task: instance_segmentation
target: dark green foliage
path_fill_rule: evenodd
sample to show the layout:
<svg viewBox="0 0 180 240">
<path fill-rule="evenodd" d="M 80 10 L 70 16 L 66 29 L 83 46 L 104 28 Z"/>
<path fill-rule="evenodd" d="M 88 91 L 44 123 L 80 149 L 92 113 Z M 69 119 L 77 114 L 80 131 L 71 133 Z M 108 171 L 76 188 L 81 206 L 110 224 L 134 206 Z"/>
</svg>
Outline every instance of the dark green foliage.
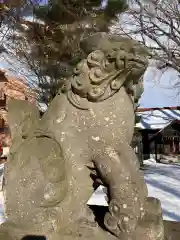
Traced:
<svg viewBox="0 0 180 240">
<path fill-rule="evenodd" d="M 115 15 L 119 13 L 120 10 L 124 10 L 127 9 L 127 3 L 125 1 L 121 0 L 117 1 L 118 0 L 109 0 L 105 9 L 105 14 L 110 17 L 114 17 Z"/>
<path fill-rule="evenodd" d="M 139 123 L 141 119 L 141 116 L 137 115 L 135 117 L 135 124 Z"/>
<path fill-rule="evenodd" d="M 33 54 L 33 58 L 36 58 L 40 64 L 41 75 L 47 75 L 51 77 L 52 81 L 60 81 L 72 74 L 73 67 L 83 58 L 85 57 L 85 53 L 80 48 L 79 44 L 81 39 L 93 33 L 100 31 L 108 32 L 108 28 L 111 23 L 111 19 L 115 20 L 117 18 L 117 14 L 125 10 L 126 6 L 126 0 L 110 0 L 104 5 L 102 5 L 102 1 L 96 0 L 87 1 L 81 0 L 50 0 L 46 6 L 34 6 L 34 14 L 39 18 L 45 22 L 45 26 L 39 25 L 35 26 L 35 23 L 27 34 L 34 38 Z M 43 83 L 41 83 L 41 87 L 43 88 Z M 56 85 L 59 87 L 59 84 Z"/>
<path fill-rule="evenodd" d="M 111 19 L 117 16 L 117 14 L 123 11 L 127 8 L 127 5 L 125 0 L 110 0 L 105 3 L 105 1 L 97 0 L 98 1 L 70 0 L 57 0 L 59 1 L 50 0 L 48 4 L 44 6 L 38 6 L 36 5 L 34 9 L 35 14 L 42 19 L 47 21 L 51 21 L 63 24 L 69 24 L 75 22 L 73 21 L 78 21 L 93 14 L 94 15 L 98 15 L 95 17 L 99 17 L 99 16 L 103 17 L 107 19 Z M 102 3 L 104 2 L 105 4 Z"/>
</svg>

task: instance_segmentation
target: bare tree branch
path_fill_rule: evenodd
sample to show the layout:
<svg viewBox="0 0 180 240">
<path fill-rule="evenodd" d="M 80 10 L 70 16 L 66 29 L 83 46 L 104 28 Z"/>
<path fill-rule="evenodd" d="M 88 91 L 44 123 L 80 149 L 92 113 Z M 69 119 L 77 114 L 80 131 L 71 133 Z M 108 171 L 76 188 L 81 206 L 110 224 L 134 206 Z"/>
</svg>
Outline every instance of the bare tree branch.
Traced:
<svg viewBox="0 0 180 240">
<path fill-rule="evenodd" d="M 130 9 L 124 14 L 120 17 L 120 21 L 112 28 L 113 32 L 126 34 L 128 36 L 137 40 L 149 48 L 151 57 L 163 63 L 160 65 L 166 67 L 168 66 L 173 68 L 180 73 L 180 8 L 178 0 L 148 0 L 144 1 L 140 0 L 131 0 L 130 3 Z"/>
</svg>

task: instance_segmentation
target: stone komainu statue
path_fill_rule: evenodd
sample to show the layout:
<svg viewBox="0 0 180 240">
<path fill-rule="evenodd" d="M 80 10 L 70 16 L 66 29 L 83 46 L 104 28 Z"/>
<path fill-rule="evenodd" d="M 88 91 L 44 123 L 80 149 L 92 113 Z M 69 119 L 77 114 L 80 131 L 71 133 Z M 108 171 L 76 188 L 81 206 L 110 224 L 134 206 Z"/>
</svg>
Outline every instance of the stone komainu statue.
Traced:
<svg viewBox="0 0 180 240">
<path fill-rule="evenodd" d="M 164 235 L 161 208 L 159 201 L 152 198 L 147 198 L 147 189 L 135 155 L 130 146 L 134 127 L 134 104 L 142 84 L 141 78 L 147 66 L 146 51 L 142 46 L 131 40 L 122 37 L 110 36 L 105 33 L 98 33 L 84 40 L 81 46 L 87 54 L 87 58 L 82 60 L 75 69 L 71 78 L 67 80 L 65 85 L 53 100 L 48 109 L 40 119 L 38 110 L 27 102 L 14 100 L 9 103 L 9 124 L 13 140 L 10 154 L 5 171 L 5 209 L 7 220 L 0 228 L 0 240 L 19 240 L 28 235 L 41 235 L 46 236 L 48 240 L 71 239 L 113 239 L 118 238 L 122 240 L 164 240 Z M 93 187 L 96 180 L 100 180 L 108 188 L 109 206 L 104 216 L 103 226 L 96 221 L 96 214 L 87 205 L 88 200 L 94 191 Z"/>
</svg>

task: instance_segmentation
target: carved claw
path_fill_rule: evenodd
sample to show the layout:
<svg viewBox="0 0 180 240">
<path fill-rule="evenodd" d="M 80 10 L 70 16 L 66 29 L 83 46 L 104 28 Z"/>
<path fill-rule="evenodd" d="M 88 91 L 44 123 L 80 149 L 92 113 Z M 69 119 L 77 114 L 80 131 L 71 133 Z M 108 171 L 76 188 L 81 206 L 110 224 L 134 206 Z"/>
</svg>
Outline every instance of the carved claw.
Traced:
<svg viewBox="0 0 180 240">
<path fill-rule="evenodd" d="M 112 199 L 110 202 L 109 207 L 109 211 L 113 217 L 115 217 L 117 219 L 120 217 L 121 211 L 120 207 L 118 203 L 115 199 Z"/>
<path fill-rule="evenodd" d="M 122 231 L 121 230 L 118 226 L 118 220 L 112 216 L 109 212 L 107 212 L 104 219 L 104 224 L 107 229 L 113 234 L 118 237 L 119 237 Z"/>
<path fill-rule="evenodd" d="M 126 211 L 122 205 L 121 207 L 115 199 L 112 199 L 109 205 L 109 211 L 105 216 L 104 223 L 106 228 L 112 233 L 116 236 L 118 237 L 123 234 L 131 234 L 135 229 L 137 225 L 138 219 L 134 216 L 130 215 L 128 210 L 126 208 Z"/>
</svg>

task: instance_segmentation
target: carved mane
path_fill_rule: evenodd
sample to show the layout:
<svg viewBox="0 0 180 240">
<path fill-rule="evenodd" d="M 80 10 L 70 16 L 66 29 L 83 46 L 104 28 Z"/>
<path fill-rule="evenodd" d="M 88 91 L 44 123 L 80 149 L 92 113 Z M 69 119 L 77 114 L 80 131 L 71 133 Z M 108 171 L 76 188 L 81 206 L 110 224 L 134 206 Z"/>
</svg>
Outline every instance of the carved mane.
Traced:
<svg viewBox="0 0 180 240">
<path fill-rule="evenodd" d="M 103 101 L 107 99 L 117 93 L 121 87 L 125 87 L 127 92 L 134 102 L 136 97 L 136 92 L 142 88 L 142 77 L 147 66 L 147 53 L 139 50 L 143 47 L 137 44 L 132 46 L 132 42 L 127 42 L 131 40 L 125 38 L 121 38 L 121 41 L 115 44 L 109 40 L 110 44 L 107 49 L 98 49 L 93 51 L 84 59 L 79 63 L 77 65 L 73 73 L 63 91 L 67 92 L 67 97 L 70 102 L 76 107 L 82 109 L 88 109 L 87 102 L 98 102 Z"/>
</svg>

